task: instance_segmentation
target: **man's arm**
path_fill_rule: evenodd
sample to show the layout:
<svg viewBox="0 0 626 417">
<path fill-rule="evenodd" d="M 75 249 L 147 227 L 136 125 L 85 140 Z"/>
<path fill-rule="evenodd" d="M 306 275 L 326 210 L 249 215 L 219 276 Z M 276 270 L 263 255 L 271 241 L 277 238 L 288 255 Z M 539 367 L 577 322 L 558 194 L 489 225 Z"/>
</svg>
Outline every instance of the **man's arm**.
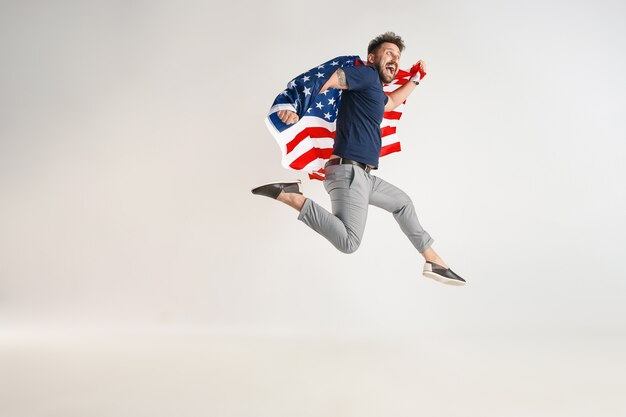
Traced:
<svg viewBox="0 0 626 417">
<path fill-rule="evenodd" d="M 344 71 L 340 68 L 331 75 L 325 84 L 321 87 L 320 93 L 330 88 L 344 89 L 342 90 L 348 89 L 348 85 L 346 79 Z M 289 110 L 281 110 L 277 112 L 277 116 L 286 124 L 292 124 L 296 123 L 299 119 L 298 115 L 294 112 Z"/>
<path fill-rule="evenodd" d="M 415 82 L 408 82 L 388 95 L 388 100 L 385 106 L 384 110 L 385 112 L 392 111 L 405 101 L 411 93 L 415 90 L 416 86 Z"/>
<path fill-rule="evenodd" d="M 408 82 L 394 91 L 389 94 L 387 103 L 384 109 L 385 112 L 392 111 L 405 101 L 408 97 L 415 89 L 418 83 L 417 79 L 416 81 Z M 425 74 L 425 64 L 421 59 L 418 63 Z"/>
<path fill-rule="evenodd" d="M 348 85 L 346 79 L 345 73 L 343 69 L 339 68 L 331 75 L 325 84 L 321 87 L 320 93 L 330 88 L 333 88 L 345 90 L 348 89 Z"/>
</svg>

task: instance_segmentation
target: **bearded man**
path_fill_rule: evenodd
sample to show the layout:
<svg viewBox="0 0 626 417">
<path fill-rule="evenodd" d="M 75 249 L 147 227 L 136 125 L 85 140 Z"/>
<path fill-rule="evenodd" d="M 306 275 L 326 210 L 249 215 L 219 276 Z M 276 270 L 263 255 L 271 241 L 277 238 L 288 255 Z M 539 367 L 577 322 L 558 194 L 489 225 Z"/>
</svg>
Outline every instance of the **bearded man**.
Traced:
<svg viewBox="0 0 626 417">
<path fill-rule="evenodd" d="M 381 124 L 384 112 L 392 111 L 406 100 L 419 83 L 420 77 L 414 76 L 411 80 L 387 95 L 383 90 L 383 83 L 390 83 L 398 73 L 401 54 L 405 47 L 403 40 L 392 32 L 386 32 L 369 42 L 366 64 L 338 68 L 320 89 L 322 93 L 331 88 L 343 90 L 336 120 L 336 132 L 332 155 L 324 167 L 324 186 L 331 199 L 332 214 L 300 192 L 300 181 L 270 183 L 252 189 L 252 193 L 273 198 L 290 206 L 299 212 L 298 219 L 324 237 L 343 253 L 353 253 L 359 248 L 364 231 L 369 205 L 379 207 L 393 214 L 402 231 L 425 260 L 423 275 L 445 284 L 463 285 L 467 282 L 451 270 L 432 247 L 433 239 L 423 228 L 418 220 L 412 200 L 404 191 L 371 173 L 378 168 L 381 149 Z M 295 124 L 300 118 L 295 111 L 281 109 L 276 114 L 284 124 Z M 419 60 L 420 72 L 425 73 L 424 62 Z"/>
</svg>

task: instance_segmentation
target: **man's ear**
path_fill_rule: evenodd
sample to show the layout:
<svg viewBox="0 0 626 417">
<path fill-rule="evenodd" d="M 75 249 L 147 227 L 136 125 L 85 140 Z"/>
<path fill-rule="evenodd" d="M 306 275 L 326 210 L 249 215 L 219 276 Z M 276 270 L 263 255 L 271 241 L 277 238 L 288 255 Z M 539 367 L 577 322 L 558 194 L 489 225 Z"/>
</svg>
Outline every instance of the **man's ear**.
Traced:
<svg viewBox="0 0 626 417">
<path fill-rule="evenodd" d="M 373 53 L 369 53 L 371 54 L 368 54 L 367 61 L 369 64 L 373 64 L 374 63 L 374 59 L 375 57 Z"/>
</svg>

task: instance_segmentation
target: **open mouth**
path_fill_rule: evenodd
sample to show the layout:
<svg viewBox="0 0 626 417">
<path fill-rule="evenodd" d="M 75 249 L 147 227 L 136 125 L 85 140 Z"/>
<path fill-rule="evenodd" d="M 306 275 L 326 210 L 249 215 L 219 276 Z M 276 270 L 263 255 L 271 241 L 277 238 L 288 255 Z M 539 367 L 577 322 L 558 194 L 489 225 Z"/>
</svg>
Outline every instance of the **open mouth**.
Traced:
<svg viewBox="0 0 626 417">
<path fill-rule="evenodd" d="M 387 72 L 391 75 L 395 75 L 396 70 L 396 66 L 394 65 L 388 65 L 385 67 Z"/>
</svg>

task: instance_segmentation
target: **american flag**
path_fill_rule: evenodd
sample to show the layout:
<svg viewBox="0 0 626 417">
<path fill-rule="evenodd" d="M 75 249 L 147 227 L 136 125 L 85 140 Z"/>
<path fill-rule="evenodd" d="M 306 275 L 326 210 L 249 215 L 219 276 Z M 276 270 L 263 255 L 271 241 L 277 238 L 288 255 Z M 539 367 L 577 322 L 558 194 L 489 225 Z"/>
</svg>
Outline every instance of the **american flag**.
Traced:
<svg viewBox="0 0 626 417">
<path fill-rule="evenodd" d="M 278 143 L 282 152 L 282 163 L 285 168 L 307 172 L 311 179 L 324 180 L 324 165 L 332 153 L 335 134 L 336 119 L 341 99 L 342 89 L 329 89 L 320 94 L 321 87 L 338 68 L 364 64 L 358 56 L 340 56 L 326 62 L 300 75 L 289 82 L 286 89 L 277 96 L 265 120 L 268 128 Z M 382 142 L 381 157 L 401 150 L 399 139 L 396 133 L 396 127 L 404 109 L 405 102 L 392 111 L 385 112 L 381 126 Z M 420 79 L 426 74 L 415 64 L 409 71 L 399 70 L 395 78 L 391 83 L 382 85 L 384 92 L 388 94 L 408 82 L 412 76 L 420 72 Z M 299 121 L 291 125 L 286 125 L 277 116 L 278 110 L 292 110 L 298 114 Z"/>
</svg>

